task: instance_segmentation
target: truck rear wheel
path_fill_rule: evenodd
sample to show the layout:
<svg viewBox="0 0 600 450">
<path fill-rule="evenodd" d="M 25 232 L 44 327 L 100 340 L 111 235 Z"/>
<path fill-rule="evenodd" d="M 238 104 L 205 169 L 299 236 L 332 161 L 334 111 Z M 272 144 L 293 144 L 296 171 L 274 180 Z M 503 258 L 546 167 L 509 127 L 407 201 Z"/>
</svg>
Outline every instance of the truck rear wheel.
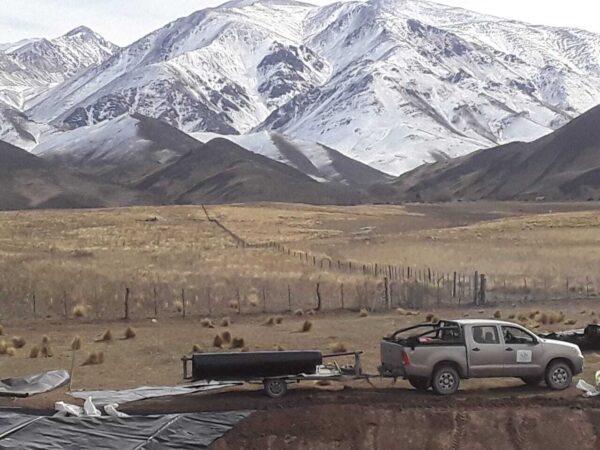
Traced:
<svg viewBox="0 0 600 450">
<path fill-rule="evenodd" d="M 546 383 L 548 387 L 554 390 L 563 390 L 567 388 L 571 385 L 572 379 L 572 372 L 571 368 L 567 362 L 559 360 L 551 363 L 547 368 L 545 378 Z"/>
<path fill-rule="evenodd" d="M 273 379 L 266 379 L 263 383 L 264 387 L 264 391 L 266 395 L 272 398 L 280 398 L 284 396 L 287 392 L 288 387 L 286 380 L 280 379 L 275 378 Z"/>
<path fill-rule="evenodd" d="M 457 370 L 452 365 L 442 365 L 435 370 L 432 379 L 432 387 L 434 392 L 439 395 L 452 395 L 458 391 L 460 383 L 460 377 Z"/>
<path fill-rule="evenodd" d="M 418 390 L 422 390 L 424 391 L 428 390 L 431 384 L 430 383 L 429 379 L 422 377 L 413 377 L 408 379 L 409 383 L 415 388 Z"/>
</svg>

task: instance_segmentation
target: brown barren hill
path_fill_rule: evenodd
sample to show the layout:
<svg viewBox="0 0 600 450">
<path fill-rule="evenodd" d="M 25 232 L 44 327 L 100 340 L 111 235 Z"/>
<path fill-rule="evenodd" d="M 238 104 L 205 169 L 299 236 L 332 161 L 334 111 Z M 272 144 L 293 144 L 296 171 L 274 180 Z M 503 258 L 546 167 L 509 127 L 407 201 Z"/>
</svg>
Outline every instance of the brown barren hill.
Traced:
<svg viewBox="0 0 600 450">
<path fill-rule="evenodd" d="M 152 202 L 151 198 L 145 194 L 136 192 L 120 186 L 105 183 L 86 176 L 85 177 L 72 170 L 66 169 L 44 160 L 6 142 L 0 141 L 0 210 L 10 210 L 40 208 L 48 209 L 59 208 L 81 208 L 146 204 Z"/>
<path fill-rule="evenodd" d="M 397 190 L 396 199 L 412 201 L 437 201 L 490 199 L 503 200 L 527 200 L 536 199 L 557 200 L 587 200 L 600 198 L 600 106 L 591 110 L 554 132 L 531 143 L 517 142 L 494 148 L 478 151 L 463 157 L 424 165 L 400 177 L 392 184 Z"/>
</svg>

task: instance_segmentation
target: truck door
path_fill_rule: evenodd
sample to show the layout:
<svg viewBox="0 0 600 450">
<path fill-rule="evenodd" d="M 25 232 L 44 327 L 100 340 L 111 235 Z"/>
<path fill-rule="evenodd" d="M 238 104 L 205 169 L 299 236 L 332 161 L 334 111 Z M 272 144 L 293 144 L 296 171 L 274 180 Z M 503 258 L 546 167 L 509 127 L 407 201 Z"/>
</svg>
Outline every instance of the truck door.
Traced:
<svg viewBox="0 0 600 450">
<path fill-rule="evenodd" d="M 543 374 L 544 370 L 542 363 L 543 350 L 536 336 L 521 328 L 514 326 L 501 326 L 504 345 L 504 357 L 503 355 L 505 376 L 510 377 L 537 376 Z"/>
<path fill-rule="evenodd" d="M 467 353 L 470 377 L 498 377 L 502 376 L 503 370 L 504 345 L 500 338 L 498 325 L 473 325 L 466 327 L 465 337 L 468 344 Z"/>
</svg>

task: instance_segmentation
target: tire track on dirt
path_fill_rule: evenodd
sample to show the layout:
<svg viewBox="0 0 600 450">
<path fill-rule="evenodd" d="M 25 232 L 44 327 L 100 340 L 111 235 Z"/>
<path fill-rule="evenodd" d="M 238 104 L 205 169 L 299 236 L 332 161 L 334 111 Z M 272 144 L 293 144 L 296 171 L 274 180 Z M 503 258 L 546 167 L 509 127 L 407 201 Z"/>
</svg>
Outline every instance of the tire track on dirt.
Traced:
<svg viewBox="0 0 600 450">
<path fill-rule="evenodd" d="M 466 425 L 468 421 L 468 417 L 466 413 L 462 411 L 458 411 L 454 416 L 454 427 L 451 440 L 452 444 L 451 449 L 454 450 L 460 450 L 462 447 L 462 443 L 464 439 L 466 431 Z"/>
</svg>

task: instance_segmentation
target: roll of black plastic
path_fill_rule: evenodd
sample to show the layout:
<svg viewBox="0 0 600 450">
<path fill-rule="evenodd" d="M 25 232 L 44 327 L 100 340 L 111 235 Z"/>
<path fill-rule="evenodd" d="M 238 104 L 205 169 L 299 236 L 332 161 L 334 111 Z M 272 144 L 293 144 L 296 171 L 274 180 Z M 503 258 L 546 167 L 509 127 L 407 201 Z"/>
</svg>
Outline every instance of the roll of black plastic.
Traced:
<svg viewBox="0 0 600 450">
<path fill-rule="evenodd" d="M 231 353 L 210 353 L 194 354 L 192 358 L 192 376 L 194 380 L 235 380 L 258 379 L 291 375 L 312 374 L 316 372 L 317 366 L 321 365 L 323 360 L 321 352 L 317 351 L 284 351 L 280 352 L 253 352 Z"/>
</svg>

